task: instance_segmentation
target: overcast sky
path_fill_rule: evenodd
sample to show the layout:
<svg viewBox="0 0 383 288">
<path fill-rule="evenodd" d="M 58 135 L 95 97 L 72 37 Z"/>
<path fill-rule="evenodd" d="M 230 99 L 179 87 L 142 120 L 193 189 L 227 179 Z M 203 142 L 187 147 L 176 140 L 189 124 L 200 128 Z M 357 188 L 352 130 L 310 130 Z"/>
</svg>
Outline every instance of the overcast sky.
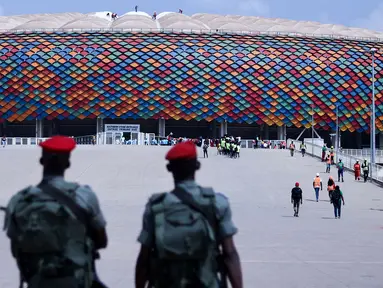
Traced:
<svg viewBox="0 0 383 288">
<path fill-rule="evenodd" d="M 341 24 L 349 26 L 360 27 L 383 31 L 383 0 L 161 0 L 142 0 L 132 1 L 110 0 L 61 0 L 57 1 L 47 0 L 39 0 L 35 1 L 25 0 L 8 1 L 0 0 L 0 12 L 4 15 L 30 14 L 37 13 L 81 12 L 85 13 L 103 11 L 111 11 L 121 14 L 132 10 L 137 3 L 139 6 L 139 10 L 147 12 L 150 14 L 154 11 L 161 12 L 178 11 L 178 8 L 182 8 L 185 14 L 191 15 L 197 13 L 235 14 L 242 15 L 256 15 L 260 16 L 284 18 L 299 20 L 311 20 L 326 23 Z"/>
</svg>

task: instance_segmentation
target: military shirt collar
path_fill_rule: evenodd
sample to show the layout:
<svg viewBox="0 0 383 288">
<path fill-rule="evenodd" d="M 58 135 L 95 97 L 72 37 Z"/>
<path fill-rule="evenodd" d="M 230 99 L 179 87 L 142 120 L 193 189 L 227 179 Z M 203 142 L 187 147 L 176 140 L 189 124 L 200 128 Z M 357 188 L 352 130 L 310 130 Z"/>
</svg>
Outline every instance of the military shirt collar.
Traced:
<svg viewBox="0 0 383 288">
<path fill-rule="evenodd" d="M 182 181 L 176 184 L 178 185 L 175 186 L 178 186 L 190 188 L 194 188 L 198 187 L 197 182 L 196 184 L 195 180 L 184 180 L 186 181 Z"/>
<path fill-rule="evenodd" d="M 43 180 L 47 181 L 51 181 L 54 180 L 52 181 L 59 180 L 64 180 L 64 177 L 63 176 L 51 175 L 44 175 L 43 178 Z"/>
</svg>

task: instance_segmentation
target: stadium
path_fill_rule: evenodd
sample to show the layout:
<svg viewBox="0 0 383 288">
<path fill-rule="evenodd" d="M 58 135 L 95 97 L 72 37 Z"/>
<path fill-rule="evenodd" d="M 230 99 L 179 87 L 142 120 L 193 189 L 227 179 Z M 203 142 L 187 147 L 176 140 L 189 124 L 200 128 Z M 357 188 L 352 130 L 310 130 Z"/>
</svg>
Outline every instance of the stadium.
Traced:
<svg viewBox="0 0 383 288">
<path fill-rule="evenodd" d="M 140 131 L 164 136 L 171 132 L 178 136 L 197 137 L 216 137 L 226 132 L 250 139 L 260 136 L 265 139 L 294 138 L 305 128 L 312 128 L 312 120 L 316 131 L 326 140 L 336 129 L 337 118 L 342 132 L 342 147 L 358 148 L 369 143 L 372 90 L 372 48 L 378 49 L 375 55 L 375 97 L 377 141 L 383 147 L 383 118 L 381 65 L 383 58 L 379 55 L 383 33 L 362 29 L 314 22 L 244 16 L 201 14 L 188 15 L 171 12 L 160 13 L 155 17 L 143 12 L 129 12 L 114 18 L 112 12 L 105 11 L 90 14 L 72 13 L 8 16 L 1 16 L 0 45 L 0 93 L 1 133 L 11 137 L 47 137 L 57 133 L 75 136 L 88 135 L 103 131 L 105 124 L 139 124 Z"/>
</svg>

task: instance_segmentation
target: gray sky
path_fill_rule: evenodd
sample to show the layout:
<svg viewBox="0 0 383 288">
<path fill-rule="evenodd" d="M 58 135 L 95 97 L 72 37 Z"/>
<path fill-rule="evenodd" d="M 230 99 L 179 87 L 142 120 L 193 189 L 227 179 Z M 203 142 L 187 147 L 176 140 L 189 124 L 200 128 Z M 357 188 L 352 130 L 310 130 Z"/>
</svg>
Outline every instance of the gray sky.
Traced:
<svg viewBox="0 0 383 288">
<path fill-rule="evenodd" d="M 0 0 L 0 12 L 4 15 L 43 13 L 74 12 L 80 12 L 85 13 L 103 11 L 111 11 L 121 14 L 132 10 L 137 3 L 139 6 L 139 10 L 147 12 L 150 14 L 154 11 L 161 12 L 178 11 L 178 8 L 182 8 L 185 14 L 191 15 L 195 13 L 235 14 L 242 15 L 254 15 L 302 20 L 309 20 L 318 21 L 324 23 L 341 24 L 349 26 L 360 27 L 383 31 L 383 0 L 271 0 L 178 0 L 142 0 L 132 1 L 110 0 L 61 0 L 57 1 L 45 0 L 29 1 L 31 0 L 8 1 Z"/>
</svg>

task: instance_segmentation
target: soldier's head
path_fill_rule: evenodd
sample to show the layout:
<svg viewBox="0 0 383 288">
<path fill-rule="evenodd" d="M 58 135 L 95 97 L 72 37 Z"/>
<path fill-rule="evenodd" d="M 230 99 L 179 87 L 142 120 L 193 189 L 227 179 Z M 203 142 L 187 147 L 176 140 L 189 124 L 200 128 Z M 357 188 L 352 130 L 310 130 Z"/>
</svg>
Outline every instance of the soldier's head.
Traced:
<svg viewBox="0 0 383 288">
<path fill-rule="evenodd" d="M 166 158 L 169 162 L 167 165 L 167 170 L 172 173 L 174 178 L 175 182 L 179 182 L 185 180 L 194 179 L 195 173 L 200 167 L 200 163 L 197 159 L 197 152 L 196 145 L 190 141 L 180 143 L 176 145 L 167 152 Z"/>
<path fill-rule="evenodd" d="M 44 168 L 44 173 L 56 175 L 63 174 L 66 169 L 70 167 L 70 154 L 72 150 L 76 147 L 75 141 L 71 138 L 63 136 L 55 136 L 45 141 L 40 143 L 39 146 L 42 147 L 42 156 L 40 159 L 40 163 Z"/>
</svg>

